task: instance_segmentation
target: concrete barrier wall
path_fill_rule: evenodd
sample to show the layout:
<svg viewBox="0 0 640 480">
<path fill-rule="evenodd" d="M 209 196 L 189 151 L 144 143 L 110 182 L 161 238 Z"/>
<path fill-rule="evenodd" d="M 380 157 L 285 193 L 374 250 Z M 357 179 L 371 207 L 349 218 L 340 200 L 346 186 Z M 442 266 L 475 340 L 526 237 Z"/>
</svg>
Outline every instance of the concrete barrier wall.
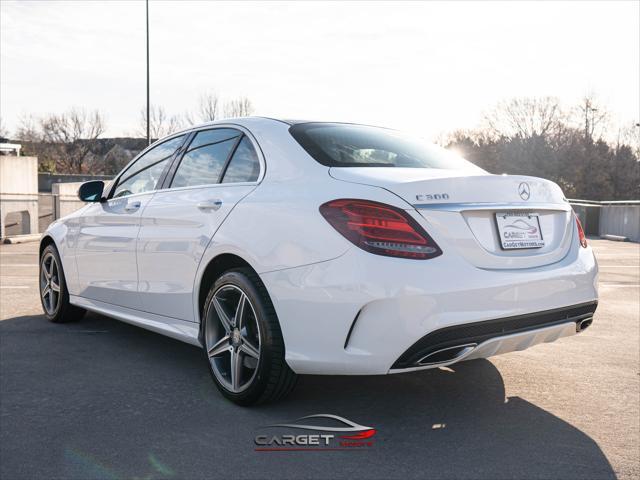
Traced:
<svg viewBox="0 0 640 480">
<path fill-rule="evenodd" d="M 620 205 L 602 204 L 600 208 L 600 213 L 599 224 L 600 222 L 599 234 L 603 235 L 607 234 L 623 236 L 628 238 L 632 241 L 636 242 L 640 242 L 640 205 Z"/>
<path fill-rule="evenodd" d="M 68 183 L 54 183 L 52 186 L 52 194 L 55 200 L 55 218 L 59 218 L 67 215 L 77 210 L 87 204 L 78 198 L 78 190 L 83 182 L 70 182 Z"/>
<path fill-rule="evenodd" d="M 37 233 L 38 225 L 37 157 L 22 157 L 6 155 L 0 155 L 0 237 L 6 237 L 6 225 L 9 219 L 13 218 L 12 222 L 17 220 L 19 229 L 16 233 L 21 234 Z"/>
<path fill-rule="evenodd" d="M 37 176 L 37 157 L 20 157 L 16 156 L 2 155 L 0 158 L 0 194 L 9 194 L 13 193 L 20 194 L 28 194 L 37 195 L 38 191 Z"/>
<path fill-rule="evenodd" d="M 80 183 L 93 180 L 104 180 L 105 183 L 111 180 L 113 176 L 100 175 L 66 174 L 53 174 L 40 172 L 42 173 L 38 173 L 38 191 L 43 192 L 52 192 L 52 186 L 57 183 L 71 183 L 80 182 Z"/>
</svg>

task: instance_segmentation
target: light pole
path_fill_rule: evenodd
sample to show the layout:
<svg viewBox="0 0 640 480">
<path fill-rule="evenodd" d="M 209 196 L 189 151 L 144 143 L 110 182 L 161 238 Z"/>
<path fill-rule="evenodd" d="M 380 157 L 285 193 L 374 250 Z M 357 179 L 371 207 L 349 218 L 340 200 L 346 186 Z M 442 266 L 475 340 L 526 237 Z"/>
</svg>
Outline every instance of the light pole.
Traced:
<svg viewBox="0 0 640 480">
<path fill-rule="evenodd" d="M 147 141 L 149 146 L 151 144 L 150 129 L 150 84 L 149 61 L 149 0 L 146 0 L 146 127 Z"/>
<path fill-rule="evenodd" d="M 585 99 L 585 109 L 584 107 L 585 114 L 585 140 L 588 141 L 591 139 L 591 131 L 593 128 L 594 118 L 593 114 L 599 109 L 592 107 L 590 99 Z M 590 123 L 589 119 L 589 112 L 591 112 L 592 115 Z"/>
</svg>

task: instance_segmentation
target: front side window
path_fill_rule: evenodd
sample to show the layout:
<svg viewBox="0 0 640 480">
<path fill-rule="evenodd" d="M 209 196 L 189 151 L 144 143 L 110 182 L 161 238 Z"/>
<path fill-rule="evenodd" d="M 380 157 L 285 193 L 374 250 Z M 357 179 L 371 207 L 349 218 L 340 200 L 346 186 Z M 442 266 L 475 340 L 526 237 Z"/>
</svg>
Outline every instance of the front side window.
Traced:
<svg viewBox="0 0 640 480">
<path fill-rule="evenodd" d="M 123 182 L 119 183 L 114 194 L 114 198 L 155 190 L 158 182 L 163 171 L 166 166 L 169 159 L 165 159 L 129 177 Z"/>
<path fill-rule="evenodd" d="M 259 160 L 256 152 L 250 140 L 245 136 L 241 141 L 236 150 L 224 174 L 223 183 L 255 182 L 258 179 L 260 168 Z"/>
<path fill-rule="evenodd" d="M 241 133 L 231 129 L 222 129 L 218 130 L 210 130 L 198 132 L 183 157 L 173 179 L 172 188 L 213 184 L 217 183 L 231 153 L 236 144 Z M 237 132 L 235 136 L 229 136 L 228 131 Z"/>
<path fill-rule="evenodd" d="M 169 160 L 175 152 L 183 143 L 185 136 L 181 135 L 160 144 L 148 151 L 123 171 L 118 180 L 113 197 L 120 197 L 128 195 L 150 191 L 156 189 L 160 177 Z"/>
<path fill-rule="evenodd" d="M 360 125 L 331 123 L 306 123 L 292 126 L 289 131 L 298 143 L 318 162 L 328 167 L 388 167 L 427 168 L 457 170 L 482 170 L 466 160 L 442 148 L 393 130 Z"/>
</svg>

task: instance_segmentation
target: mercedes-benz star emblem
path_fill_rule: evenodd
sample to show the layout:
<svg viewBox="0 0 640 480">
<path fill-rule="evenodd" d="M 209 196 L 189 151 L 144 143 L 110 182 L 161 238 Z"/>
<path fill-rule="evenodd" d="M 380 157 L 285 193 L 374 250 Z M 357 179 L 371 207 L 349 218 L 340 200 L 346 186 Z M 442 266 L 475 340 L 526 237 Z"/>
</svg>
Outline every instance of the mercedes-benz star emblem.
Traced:
<svg viewBox="0 0 640 480">
<path fill-rule="evenodd" d="M 526 201 L 530 198 L 530 188 L 528 183 L 524 182 L 520 183 L 518 188 L 518 192 L 521 198 Z"/>
</svg>

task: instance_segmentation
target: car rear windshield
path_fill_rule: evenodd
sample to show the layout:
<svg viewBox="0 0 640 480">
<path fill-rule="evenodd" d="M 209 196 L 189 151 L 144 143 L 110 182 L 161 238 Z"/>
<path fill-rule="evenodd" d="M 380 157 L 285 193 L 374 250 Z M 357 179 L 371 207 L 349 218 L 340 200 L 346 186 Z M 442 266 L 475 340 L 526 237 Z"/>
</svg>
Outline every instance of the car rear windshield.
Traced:
<svg viewBox="0 0 640 480">
<path fill-rule="evenodd" d="M 292 126 L 289 131 L 299 144 L 318 162 L 328 167 L 386 167 L 427 168 L 457 170 L 466 169 L 481 170 L 466 160 L 444 149 L 394 130 L 361 125 L 333 123 L 305 123 Z"/>
</svg>

